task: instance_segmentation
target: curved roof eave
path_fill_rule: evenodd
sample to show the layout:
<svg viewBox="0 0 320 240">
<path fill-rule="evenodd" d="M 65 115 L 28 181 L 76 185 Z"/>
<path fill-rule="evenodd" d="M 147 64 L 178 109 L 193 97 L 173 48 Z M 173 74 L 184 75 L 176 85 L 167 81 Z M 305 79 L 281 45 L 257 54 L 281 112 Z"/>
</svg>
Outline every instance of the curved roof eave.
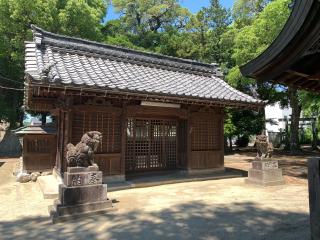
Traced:
<svg viewBox="0 0 320 240">
<path fill-rule="evenodd" d="M 254 78 L 258 80 L 271 80 L 278 75 L 287 69 L 304 54 L 305 51 L 312 47 L 313 44 L 319 39 L 320 31 L 320 2 L 317 0 L 296 0 L 292 12 L 283 29 L 278 36 L 266 50 L 256 58 L 244 65 L 240 67 L 240 71 L 244 76 Z"/>
</svg>

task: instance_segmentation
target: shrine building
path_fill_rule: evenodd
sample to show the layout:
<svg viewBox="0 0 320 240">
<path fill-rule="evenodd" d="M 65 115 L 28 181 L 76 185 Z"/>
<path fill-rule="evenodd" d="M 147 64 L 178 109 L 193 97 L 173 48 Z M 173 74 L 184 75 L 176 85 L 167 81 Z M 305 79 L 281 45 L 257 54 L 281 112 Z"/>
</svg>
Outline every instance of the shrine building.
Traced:
<svg viewBox="0 0 320 240">
<path fill-rule="evenodd" d="M 68 143 L 77 144 L 86 131 L 100 131 L 104 136 L 95 156 L 95 161 L 103 173 L 105 181 L 116 179 L 120 180 L 131 174 L 173 170 L 183 170 L 189 172 L 208 172 L 224 169 L 224 137 L 223 128 L 225 107 L 256 109 L 264 107 L 265 103 L 233 88 L 224 81 L 216 64 L 206 64 L 195 61 L 139 51 L 51 33 L 32 25 L 33 35 L 33 42 L 26 42 L 25 73 L 25 109 L 40 112 L 50 112 L 56 124 L 56 132 L 53 140 L 45 142 L 45 138 L 29 137 L 28 142 L 24 144 L 24 150 L 31 154 L 27 161 L 46 162 L 48 158 L 45 153 L 54 154 L 55 161 L 50 166 L 56 174 L 61 176 L 66 170 L 66 147 Z"/>
</svg>

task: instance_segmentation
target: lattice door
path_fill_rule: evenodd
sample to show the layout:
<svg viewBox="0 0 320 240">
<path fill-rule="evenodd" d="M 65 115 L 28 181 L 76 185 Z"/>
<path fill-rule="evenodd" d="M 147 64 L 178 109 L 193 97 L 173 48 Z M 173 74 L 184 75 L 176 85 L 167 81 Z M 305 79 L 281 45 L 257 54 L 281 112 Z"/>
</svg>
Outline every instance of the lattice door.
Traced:
<svg viewBox="0 0 320 240">
<path fill-rule="evenodd" d="M 145 119 L 129 118 L 127 121 L 127 129 L 126 152 L 125 156 L 126 164 L 126 171 L 131 172 L 146 171 L 151 170 L 172 169 L 176 168 L 177 160 L 177 122 L 173 120 Z"/>
</svg>

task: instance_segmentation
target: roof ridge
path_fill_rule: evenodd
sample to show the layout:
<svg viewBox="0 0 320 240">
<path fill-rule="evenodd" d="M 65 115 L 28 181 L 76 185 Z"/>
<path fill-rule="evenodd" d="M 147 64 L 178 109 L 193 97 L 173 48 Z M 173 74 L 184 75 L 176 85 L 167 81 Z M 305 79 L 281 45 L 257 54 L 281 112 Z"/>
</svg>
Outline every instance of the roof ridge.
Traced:
<svg viewBox="0 0 320 240">
<path fill-rule="evenodd" d="M 189 69 L 191 68 L 200 71 L 214 74 L 218 71 L 218 67 L 216 63 L 212 64 L 205 63 L 194 60 L 175 57 L 170 56 L 146 51 L 136 50 L 124 47 L 102 43 L 85 39 L 58 34 L 46 31 L 39 27 L 34 25 L 31 25 L 32 30 L 34 35 L 35 43 L 39 45 L 46 40 L 43 38 L 47 37 L 47 42 L 51 38 L 53 43 L 55 39 L 56 40 L 61 42 L 54 42 L 58 44 L 63 45 L 62 41 L 65 41 L 64 45 L 73 45 L 79 49 L 79 50 L 88 51 L 89 46 L 97 48 L 101 48 L 107 51 L 112 51 L 124 54 L 125 52 L 126 56 L 121 57 L 132 58 L 136 57 L 141 61 L 143 57 L 150 58 L 145 60 L 145 61 L 154 59 L 153 60 L 162 65 L 168 65 L 172 64 L 176 66 L 176 67 Z M 80 44 L 87 45 L 87 47 L 79 45 Z M 181 64 L 178 67 L 177 64 Z"/>
</svg>

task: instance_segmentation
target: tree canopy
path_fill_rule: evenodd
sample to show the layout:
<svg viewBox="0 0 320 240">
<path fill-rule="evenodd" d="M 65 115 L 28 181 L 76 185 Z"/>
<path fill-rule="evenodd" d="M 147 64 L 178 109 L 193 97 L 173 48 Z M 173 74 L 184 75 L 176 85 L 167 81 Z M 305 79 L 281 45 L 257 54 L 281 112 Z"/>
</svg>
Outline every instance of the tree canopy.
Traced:
<svg viewBox="0 0 320 240">
<path fill-rule="evenodd" d="M 5 120 L 10 122 L 12 127 L 23 120 L 23 111 L 20 109 L 23 104 L 23 92 L 10 89 L 5 89 L 2 87 L 11 88 L 23 89 L 24 65 L 24 41 L 31 40 L 32 35 L 30 27 L 32 23 L 40 26 L 49 31 L 100 41 L 102 40 L 101 25 L 102 20 L 106 13 L 107 1 L 93 0 L 88 1 L 84 0 L 27 0 L 23 1 L 9 0 L 0 0 L 0 79 L 2 88 L 0 90 L 0 119 Z"/>
</svg>

